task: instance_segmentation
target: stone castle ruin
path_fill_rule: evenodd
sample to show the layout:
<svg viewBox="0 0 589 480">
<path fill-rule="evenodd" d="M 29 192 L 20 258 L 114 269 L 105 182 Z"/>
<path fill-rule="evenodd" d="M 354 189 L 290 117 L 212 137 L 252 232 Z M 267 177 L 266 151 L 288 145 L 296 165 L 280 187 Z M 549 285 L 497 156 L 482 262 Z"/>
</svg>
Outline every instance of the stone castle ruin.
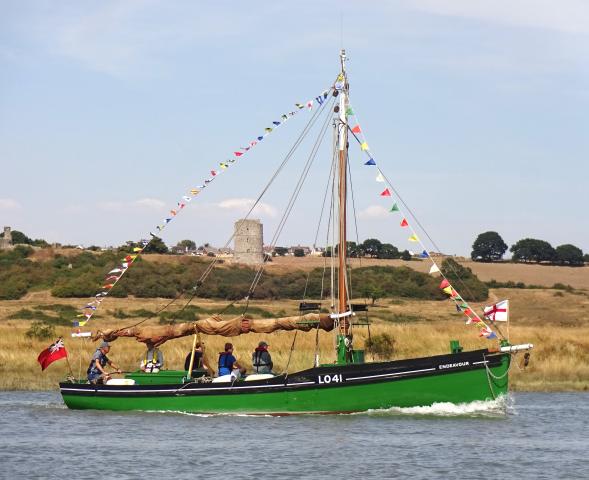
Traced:
<svg viewBox="0 0 589 480">
<path fill-rule="evenodd" d="M 235 221 L 234 246 L 234 262 L 249 264 L 258 264 L 262 263 L 264 257 L 263 246 L 263 226 L 259 219 L 254 219 L 250 220 L 246 219 Z"/>
<path fill-rule="evenodd" d="M 4 229 L 4 233 L 2 238 L 0 238 L 0 250 L 8 249 L 12 248 L 12 238 L 11 227 L 5 225 Z"/>
</svg>

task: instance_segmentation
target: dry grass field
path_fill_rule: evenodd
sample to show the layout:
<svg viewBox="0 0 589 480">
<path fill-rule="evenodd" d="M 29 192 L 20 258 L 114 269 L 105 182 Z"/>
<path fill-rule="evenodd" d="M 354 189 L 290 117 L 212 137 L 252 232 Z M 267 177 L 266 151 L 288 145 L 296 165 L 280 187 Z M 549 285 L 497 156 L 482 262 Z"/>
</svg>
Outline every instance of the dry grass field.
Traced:
<svg viewBox="0 0 589 480">
<path fill-rule="evenodd" d="M 512 388 L 519 390 L 589 390 L 589 295 L 581 290 L 573 293 L 556 290 L 492 289 L 490 300 L 510 298 L 512 317 L 509 334 L 513 343 L 530 342 L 535 344 L 530 365 L 525 371 L 519 370 L 517 360 L 512 372 Z M 465 324 L 461 315 L 447 302 L 384 299 L 369 311 L 372 319 L 371 334 L 388 333 L 395 338 L 395 350 L 391 358 L 396 359 L 445 353 L 450 339 L 458 339 L 466 349 L 483 348 L 493 343 L 478 337 L 476 329 Z M 39 306 L 59 304 L 80 307 L 80 299 L 54 299 L 46 292 L 31 293 L 21 301 L 0 301 L 0 389 L 55 389 L 57 382 L 67 374 L 67 362 L 60 360 L 41 373 L 36 357 L 51 341 L 29 340 L 24 334 L 31 324 L 30 320 L 8 319 L 10 315 L 24 308 L 32 309 Z M 117 320 L 107 313 L 116 309 L 131 310 L 142 308 L 154 311 L 168 301 L 161 299 L 120 299 L 108 298 L 103 305 L 99 317 L 89 323 L 90 329 L 128 326 L 142 319 Z M 249 366 L 251 351 L 262 338 L 254 333 L 230 339 L 218 337 L 205 338 L 207 357 L 213 366 L 225 340 L 233 341 L 237 357 Z M 92 341 L 69 338 L 70 327 L 57 327 L 57 333 L 64 336 L 74 374 L 84 377 L 89 359 L 96 346 Z M 113 343 L 109 356 L 125 370 L 136 370 L 144 350 L 143 344 L 129 339 L 120 339 Z M 298 333 L 288 371 L 311 367 L 315 352 L 315 332 Z M 285 371 L 295 333 L 282 332 L 263 338 L 270 343 L 276 371 Z M 168 342 L 162 346 L 168 369 L 181 369 L 192 340 L 187 338 Z M 334 360 L 334 334 L 321 332 L 319 346 L 321 362 Z M 274 312 L 284 310 L 290 313 L 296 311 L 296 302 L 254 302 L 255 306 Z M 367 336 L 366 327 L 355 329 L 355 346 L 361 348 Z M 195 304 L 211 308 L 222 308 L 226 303 L 201 300 L 195 300 Z M 146 321 L 156 323 L 155 318 Z"/>
</svg>

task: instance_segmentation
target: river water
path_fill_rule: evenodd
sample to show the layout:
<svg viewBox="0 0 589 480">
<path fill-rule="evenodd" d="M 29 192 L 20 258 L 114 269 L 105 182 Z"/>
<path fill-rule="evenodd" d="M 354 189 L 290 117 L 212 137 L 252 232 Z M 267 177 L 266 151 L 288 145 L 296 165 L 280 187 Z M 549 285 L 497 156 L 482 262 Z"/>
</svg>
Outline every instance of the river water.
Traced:
<svg viewBox="0 0 589 480">
<path fill-rule="evenodd" d="M 395 409 L 350 415 L 271 417 L 192 415 L 176 413 L 118 413 L 98 411 L 72 411 L 65 408 L 57 392 L 0 392 L 0 479 L 64 478 L 75 479 L 111 478 L 119 479 L 250 478 L 379 478 L 446 479 L 450 478 L 589 479 L 589 393 L 513 393 L 507 400 L 459 405 L 440 404 L 425 408 Z"/>
</svg>

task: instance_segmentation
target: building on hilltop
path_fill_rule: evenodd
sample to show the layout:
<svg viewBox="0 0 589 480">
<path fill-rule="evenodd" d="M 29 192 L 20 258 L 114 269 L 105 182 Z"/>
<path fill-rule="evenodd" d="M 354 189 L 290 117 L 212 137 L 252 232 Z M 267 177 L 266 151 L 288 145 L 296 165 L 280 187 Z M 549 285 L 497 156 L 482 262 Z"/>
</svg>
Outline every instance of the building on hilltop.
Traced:
<svg viewBox="0 0 589 480">
<path fill-rule="evenodd" d="M 261 264 L 264 258 L 263 241 L 263 226 L 259 219 L 242 219 L 235 222 L 234 243 L 234 261 L 239 263 L 252 264 Z"/>
<path fill-rule="evenodd" d="M 0 240 L 0 250 L 4 249 L 8 249 L 12 248 L 13 243 L 12 242 L 12 238 L 11 227 L 5 225 L 4 229 L 3 236 Z"/>
</svg>

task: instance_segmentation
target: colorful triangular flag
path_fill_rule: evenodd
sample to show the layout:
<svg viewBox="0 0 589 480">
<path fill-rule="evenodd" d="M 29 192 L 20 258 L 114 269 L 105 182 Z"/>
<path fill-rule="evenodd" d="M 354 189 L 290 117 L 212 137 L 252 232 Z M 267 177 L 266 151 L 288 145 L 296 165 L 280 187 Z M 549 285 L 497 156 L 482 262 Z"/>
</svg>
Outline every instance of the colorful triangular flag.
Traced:
<svg viewBox="0 0 589 480">
<path fill-rule="evenodd" d="M 368 142 L 362 142 L 361 145 L 361 150 L 364 151 L 368 150 L 369 148 L 368 144 L 366 143 Z"/>
<path fill-rule="evenodd" d="M 417 235 L 415 234 L 414 234 L 410 236 L 408 240 L 412 242 L 419 242 L 419 239 Z"/>
<path fill-rule="evenodd" d="M 397 207 L 397 203 L 394 203 L 390 210 L 390 212 L 398 212 L 399 210 L 398 205 Z"/>
<path fill-rule="evenodd" d="M 406 219 L 404 218 L 403 218 L 400 224 L 401 227 L 408 227 L 409 225 Z"/>
<path fill-rule="evenodd" d="M 363 164 L 366 165 L 375 166 L 376 165 L 376 161 L 375 163 L 374 159 L 371 158 L 366 162 Z"/>
<path fill-rule="evenodd" d="M 379 172 L 376 178 L 376 181 L 379 182 L 385 182 L 385 179 L 383 175 Z"/>
<path fill-rule="evenodd" d="M 361 133 L 361 129 L 359 125 L 357 125 L 352 128 L 352 132 L 357 134 Z"/>
<path fill-rule="evenodd" d="M 391 195 L 391 194 L 388 188 L 387 188 L 382 192 L 381 192 L 380 196 L 386 197 L 390 197 Z"/>
</svg>

